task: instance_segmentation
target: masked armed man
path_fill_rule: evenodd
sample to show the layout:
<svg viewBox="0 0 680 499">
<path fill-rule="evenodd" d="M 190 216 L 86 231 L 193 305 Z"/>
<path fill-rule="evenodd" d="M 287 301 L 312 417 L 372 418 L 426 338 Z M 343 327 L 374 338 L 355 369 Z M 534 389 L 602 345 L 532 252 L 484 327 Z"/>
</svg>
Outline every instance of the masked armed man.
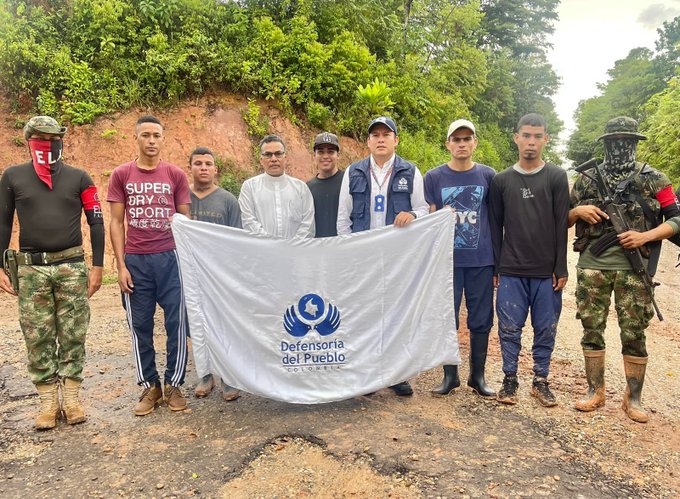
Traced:
<svg viewBox="0 0 680 499">
<path fill-rule="evenodd" d="M 40 430 L 54 428 L 62 411 L 68 424 L 82 423 L 87 418 L 78 397 L 85 359 L 85 341 L 90 315 L 88 300 L 101 286 L 105 237 L 101 207 L 96 187 L 87 172 L 64 163 L 62 159 L 63 139 L 67 129 L 49 116 L 35 116 L 25 124 L 24 133 L 33 161 L 7 168 L 0 179 L 0 248 L 6 258 L 17 261 L 18 293 L 6 273 L 0 271 L 0 288 L 8 293 L 18 295 L 20 323 L 27 349 L 29 374 L 40 396 L 40 412 L 34 426 Z M 93 267 L 88 271 L 82 244 L 81 218 L 84 211 L 89 225 Z M 20 224 L 19 253 L 9 249 L 15 210 Z"/>
<path fill-rule="evenodd" d="M 666 175 L 636 160 L 637 142 L 648 138 L 637 132 L 638 123 L 630 117 L 618 117 L 607 122 L 604 133 L 598 140 L 604 140 L 604 160 L 601 170 L 616 204 L 623 206 L 631 230 L 616 235 L 598 195 L 595 181 L 583 175 L 577 179 L 571 193 L 570 226 L 576 223 L 576 240 L 573 248 L 580 253 L 577 268 L 577 317 L 582 321 L 583 331 L 582 343 L 588 387 L 587 395 L 575 405 L 577 410 L 589 412 L 603 406 L 605 402 L 605 344 L 604 335 L 612 291 L 620 330 L 624 367 L 627 384 L 623 398 L 623 408 L 630 419 L 644 423 L 649 419 L 641 404 L 641 395 L 648 358 L 645 341 L 645 330 L 654 314 L 652 300 L 641 276 L 634 272 L 623 250 L 640 248 L 650 276 L 654 275 L 658 261 L 661 240 L 668 238 L 677 245 L 680 241 L 680 209 L 670 181 Z"/>
</svg>

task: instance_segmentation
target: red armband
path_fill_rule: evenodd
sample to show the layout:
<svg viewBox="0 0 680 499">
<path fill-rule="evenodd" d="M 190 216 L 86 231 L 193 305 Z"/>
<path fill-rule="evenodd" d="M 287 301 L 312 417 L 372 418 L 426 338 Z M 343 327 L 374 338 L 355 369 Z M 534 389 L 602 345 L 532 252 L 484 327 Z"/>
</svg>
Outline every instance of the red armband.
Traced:
<svg viewBox="0 0 680 499">
<path fill-rule="evenodd" d="M 87 188 L 81 192 L 81 200 L 84 210 L 94 210 L 101 213 L 101 206 L 96 186 L 92 185 Z"/>
<path fill-rule="evenodd" d="M 660 204 L 662 208 L 674 204 L 678 204 L 678 201 L 671 185 L 669 185 L 656 193 L 656 197 Z"/>
</svg>

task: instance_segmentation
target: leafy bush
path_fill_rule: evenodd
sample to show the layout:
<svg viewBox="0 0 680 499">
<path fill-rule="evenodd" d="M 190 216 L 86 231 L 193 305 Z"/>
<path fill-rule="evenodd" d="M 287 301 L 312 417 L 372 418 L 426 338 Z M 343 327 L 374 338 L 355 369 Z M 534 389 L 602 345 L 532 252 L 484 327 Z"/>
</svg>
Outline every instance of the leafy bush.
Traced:
<svg viewBox="0 0 680 499">
<path fill-rule="evenodd" d="M 331 123 L 333 114 L 329 108 L 316 102 L 310 102 L 307 107 L 307 117 L 310 123 L 314 126 L 321 129 L 328 129 Z"/>
<path fill-rule="evenodd" d="M 680 114 L 680 75 L 669 81 L 666 89 L 652 97 L 646 105 L 648 117 L 641 125 L 641 131 L 648 136 L 648 140 L 640 142 L 639 149 L 640 160 L 648 161 L 650 165 L 664 171 L 676 187 L 680 182 L 680 163 L 678 159 L 680 155 L 680 130 L 677 125 L 677 119 Z"/>
<path fill-rule="evenodd" d="M 545 61 L 543 41 L 558 2 L 549 1 L 536 19 L 525 19 L 523 10 L 509 24 L 490 25 L 485 19 L 503 19 L 503 2 L 486 1 L 377 2 L 373 0 L 240 0 L 236 3 L 217 0 L 64 0 L 49 1 L 7 0 L 0 2 L 0 89 L 11 99 L 13 108 L 50 114 L 77 124 L 92 122 L 97 116 L 133 106 L 158 107 L 220 87 L 257 99 L 273 100 L 296 123 L 299 113 L 306 112 L 311 124 L 363 139 L 368 121 L 376 115 L 390 113 L 405 132 L 403 148 L 410 148 L 423 166 L 433 161 L 442 150 L 441 131 L 456 117 L 475 116 L 493 132 L 491 141 L 480 144 L 479 153 L 491 161 L 505 162 L 514 152 L 507 137 L 519 111 L 538 102 L 549 110 L 557 79 Z M 252 138 L 266 134 L 268 126 L 253 99 L 243 114 Z"/>
<path fill-rule="evenodd" d="M 262 116 L 260 106 L 252 99 L 248 99 L 247 108 L 242 112 L 242 116 L 248 128 L 248 134 L 254 139 L 259 140 L 268 134 L 268 122 L 266 118 Z"/>
<path fill-rule="evenodd" d="M 376 78 L 373 82 L 366 85 L 359 85 L 356 92 L 357 100 L 357 104 L 361 107 L 365 109 L 370 116 L 374 116 L 388 114 L 395 104 L 390 98 L 391 90 L 386 83 Z"/>
<path fill-rule="evenodd" d="M 443 139 L 437 142 L 426 136 L 424 132 L 418 132 L 414 134 L 402 129 L 399 134 L 398 154 L 405 159 L 414 163 L 423 173 L 449 160 L 450 156 L 448 152 L 444 147 L 444 143 Z"/>
<path fill-rule="evenodd" d="M 232 160 L 220 157 L 216 157 L 215 160 L 218 171 L 219 185 L 224 189 L 239 197 L 241 186 L 245 180 L 252 176 L 251 172 L 246 171 L 239 168 L 236 165 Z"/>
</svg>

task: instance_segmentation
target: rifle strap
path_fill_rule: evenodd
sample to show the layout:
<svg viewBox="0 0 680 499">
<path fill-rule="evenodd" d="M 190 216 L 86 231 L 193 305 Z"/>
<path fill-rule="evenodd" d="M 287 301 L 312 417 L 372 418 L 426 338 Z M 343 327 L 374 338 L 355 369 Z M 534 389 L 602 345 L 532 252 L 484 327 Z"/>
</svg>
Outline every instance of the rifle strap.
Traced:
<svg viewBox="0 0 680 499">
<path fill-rule="evenodd" d="M 649 253 L 648 258 L 648 272 L 651 277 L 655 276 L 660 255 L 661 247 L 661 241 L 657 241 L 646 244 Z M 646 220 L 650 225 L 652 229 L 657 227 L 659 224 L 659 218 L 655 216 L 648 203 L 646 203 L 641 194 L 641 189 L 638 187 L 634 193 L 636 201 L 640 204 Z M 636 183 L 639 187 L 640 181 L 640 176 L 647 165 L 645 162 L 636 177 Z"/>
<path fill-rule="evenodd" d="M 659 217 L 655 217 L 651 209 L 647 203 L 643 202 L 642 196 L 639 191 L 636 194 L 637 199 L 640 204 L 642 208 L 646 218 L 653 228 L 657 227 L 659 224 Z M 645 162 L 641 171 L 641 172 L 648 166 Z"/>
<path fill-rule="evenodd" d="M 623 204 L 627 204 L 633 201 L 637 202 L 640 206 L 647 221 L 652 228 L 659 226 L 659 219 L 655 216 L 650 207 L 644 200 L 641 194 L 642 190 L 642 185 L 641 176 L 645 171 L 648 166 L 646 163 L 636 163 L 641 166 L 633 171 L 630 175 L 616 185 L 614 191 L 614 198 L 618 199 Z M 626 203 L 624 195 L 628 191 L 627 201 Z M 632 193 L 630 190 L 632 185 Z"/>
</svg>

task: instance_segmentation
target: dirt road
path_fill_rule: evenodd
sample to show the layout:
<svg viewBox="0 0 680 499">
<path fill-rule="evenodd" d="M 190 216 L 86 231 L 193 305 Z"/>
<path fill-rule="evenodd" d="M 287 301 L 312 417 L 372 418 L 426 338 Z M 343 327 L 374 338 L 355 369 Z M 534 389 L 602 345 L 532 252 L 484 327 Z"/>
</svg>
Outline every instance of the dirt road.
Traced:
<svg viewBox="0 0 680 499">
<path fill-rule="evenodd" d="M 650 362 L 642 401 L 651 412 L 651 420 L 645 426 L 628 421 L 620 407 L 624 384 L 618 332 L 612 317 L 608 331 L 607 406 L 587 415 L 573 410 L 573 402 L 585 391 L 579 325 L 574 317 L 573 278 L 566 291 L 551 379 L 560 404 L 554 409 L 541 408 L 530 396 L 531 372 L 530 354 L 521 354 L 520 403 L 512 408 L 479 398 L 465 388 L 445 398 L 433 398 L 428 391 L 439 382 L 440 369 L 424 373 L 412 381 L 417 394 L 411 398 L 397 398 L 388 390 L 342 402 L 315 406 L 300 406 L 271 401 L 247 394 L 234 402 L 224 403 L 216 392 L 206 399 L 190 398 L 190 410 L 173 414 L 163 406 L 147 417 L 137 418 L 131 413 L 137 397 L 128 334 L 116 285 L 105 286 L 92 300 L 93 317 L 88 338 L 88 354 L 83 393 L 89 420 L 73 428 L 61 421 L 55 430 L 37 433 L 32 427 L 37 400 L 25 370 L 25 349 L 18 325 L 15 299 L 0 295 L 0 494 L 3 498 L 26 497 L 285 497 L 500 497 L 531 496 L 590 497 L 678 497 L 680 493 L 680 402 L 680 354 L 677 330 L 680 317 L 680 270 L 672 268 L 678 251 L 667 244 L 658 279 L 664 284 L 656 291 L 666 322 L 654 321 L 648 332 Z M 502 380 L 498 344 L 496 336 L 491 341 L 488 379 L 496 389 Z M 191 394 L 197 379 L 191 365 L 185 388 Z M 467 331 L 459 332 L 463 356 L 468 352 Z M 460 372 L 467 375 L 467 361 Z"/>
</svg>

